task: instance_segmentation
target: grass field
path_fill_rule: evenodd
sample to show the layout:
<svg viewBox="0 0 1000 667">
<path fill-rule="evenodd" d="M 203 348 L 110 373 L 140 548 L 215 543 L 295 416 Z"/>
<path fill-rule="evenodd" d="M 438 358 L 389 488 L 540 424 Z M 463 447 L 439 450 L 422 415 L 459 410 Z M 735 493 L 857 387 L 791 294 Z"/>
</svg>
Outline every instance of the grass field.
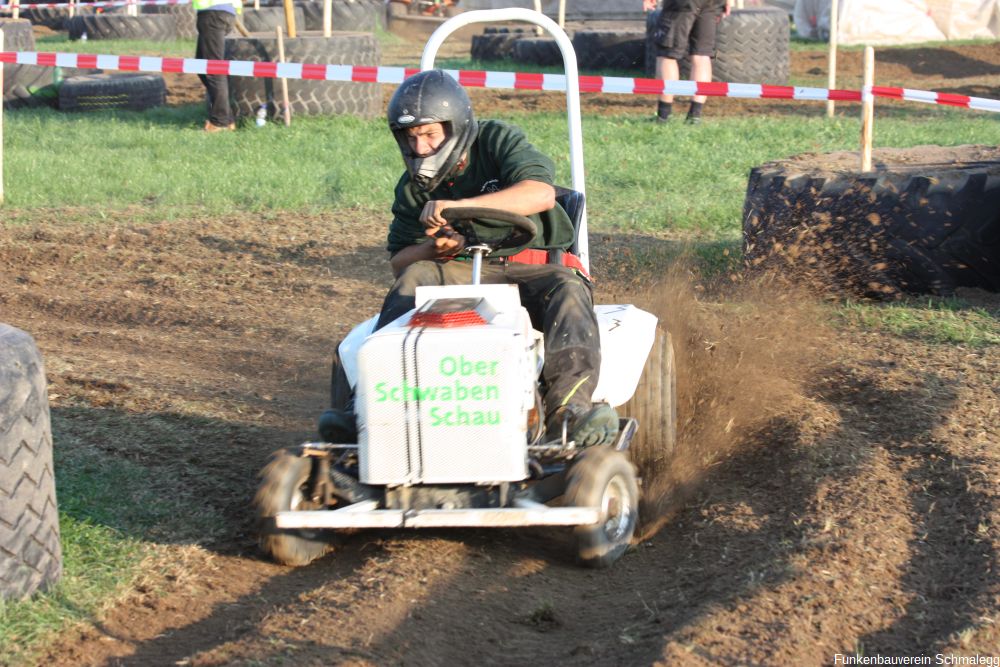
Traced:
<svg viewBox="0 0 1000 667">
<path fill-rule="evenodd" d="M 71 116 L 47 109 L 5 114 L 4 225 L 62 221 L 98 225 L 104 216 L 125 211 L 136 224 L 195 216 L 284 214 L 388 209 L 402 163 L 382 119 L 300 117 L 290 129 L 275 125 L 223 135 L 207 135 L 199 130 L 204 110 L 195 105 L 136 113 L 114 111 Z M 829 121 L 818 117 L 722 117 L 698 127 L 656 126 L 643 117 L 586 116 L 583 120 L 590 224 L 595 232 L 630 231 L 696 241 L 705 266 L 724 273 L 739 253 L 740 219 L 748 170 L 758 164 L 804 152 L 857 150 L 858 120 L 845 117 Z M 63 455 L 55 450 L 66 576 L 53 593 L 25 602 L 0 604 L 0 663 L 15 660 L 70 622 L 91 618 L 138 575 L 140 562 L 156 556 L 156 545 L 211 533 L 219 518 L 207 515 L 180 523 L 176 507 L 162 498 L 189 506 L 188 500 L 157 492 L 172 485 L 169 478 L 139 485 L 145 476 L 128 462 L 83 454 Z M 938 344 L 980 346 L 1000 344 L 997 316 L 956 300 L 916 299 L 891 306 L 849 303 L 831 306 L 831 318 L 843 326 L 922 338 Z M 876 131 L 876 146 L 1000 144 L 1000 126 L 993 115 L 941 109 L 931 114 L 889 104 L 881 106 Z M 505 118 L 523 127 L 539 148 L 557 158 L 558 182 L 570 183 L 564 115 L 517 113 Z M 40 41 L 38 50 L 131 53 L 152 53 L 148 43 L 82 43 L 55 38 Z M 59 417 L 53 427 L 57 440 L 72 439 L 82 424 L 68 416 Z M 164 55 L 190 56 L 192 43 L 180 42 L 156 50 Z M 184 438 L 167 424 L 149 423 L 161 438 Z M 92 427 L 116 433 L 113 423 L 98 423 Z M 123 496 L 130 498 L 127 511 L 120 511 Z M 147 502 L 154 493 L 161 502 Z"/>
<path fill-rule="evenodd" d="M 288 129 L 275 125 L 219 136 L 200 133 L 202 110 L 191 107 L 156 109 L 145 113 L 115 112 L 69 115 L 45 109 L 6 115 L 6 208 L 13 221 L 38 208 L 83 207 L 89 217 L 136 206 L 139 219 L 166 218 L 202 213 L 216 214 L 278 210 L 324 210 L 354 207 L 386 208 L 401 167 L 393 141 L 380 119 L 301 117 Z M 699 127 L 656 126 L 643 117 L 588 116 L 583 121 L 590 219 L 595 229 L 658 232 L 696 232 L 733 237 L 740 233 L 740 215 L 747 174 L 752 166 L 800 153 L 856 149 L 858 125 L 855 119 L 723 117 Z M 932 118 L 910 118 L 904 110 L 876 122 L 876 145 L 903 147 L 924 144 L 1000 143 L 1000 126 L 992 116 L 943 110 Z M 541 149 L 557 158 L 558 182 L 570 183 L 565 120 L 561 114 L 510 114 L 507 119 L 523 127 Z"/>
</svg>

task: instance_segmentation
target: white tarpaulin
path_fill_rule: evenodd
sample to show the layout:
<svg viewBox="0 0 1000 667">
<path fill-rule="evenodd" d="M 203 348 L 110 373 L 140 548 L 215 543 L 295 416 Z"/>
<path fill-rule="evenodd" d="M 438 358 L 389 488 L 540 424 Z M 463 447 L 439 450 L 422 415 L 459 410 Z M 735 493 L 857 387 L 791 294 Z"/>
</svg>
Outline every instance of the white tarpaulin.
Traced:
<svg viewBox="0 0 1000 667">
<path fill-rule="evenodd" d="M 838 41 L 842 44 L 864 44 L 879 45 L 912 43 L 953 39 L 996 38 L 1000 33 L 1000 0 L 839 0 L 839 18 Z M 797 0 L 793 16 L 797 32 L 800 36 L 813 39 L 828 39 L 829 33 L 831 0 Z"/>
</svg>

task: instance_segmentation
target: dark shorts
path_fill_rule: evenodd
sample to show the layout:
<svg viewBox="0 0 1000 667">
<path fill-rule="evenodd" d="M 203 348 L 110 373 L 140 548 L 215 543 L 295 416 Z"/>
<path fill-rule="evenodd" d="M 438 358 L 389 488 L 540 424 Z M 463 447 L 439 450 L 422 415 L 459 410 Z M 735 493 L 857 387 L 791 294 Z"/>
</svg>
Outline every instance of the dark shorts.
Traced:
<svg viewBox="0 0 1000 667">
<path fill-rule="evenodd" d="M 681 59 L 689 55 L 715 56 L 717 26 L 724 9 L 714 0 L 701 1 L 697 0 L 666 0 L 658 21 L 654 41 L 657 56 L 677 60 Z"/>
</svg>

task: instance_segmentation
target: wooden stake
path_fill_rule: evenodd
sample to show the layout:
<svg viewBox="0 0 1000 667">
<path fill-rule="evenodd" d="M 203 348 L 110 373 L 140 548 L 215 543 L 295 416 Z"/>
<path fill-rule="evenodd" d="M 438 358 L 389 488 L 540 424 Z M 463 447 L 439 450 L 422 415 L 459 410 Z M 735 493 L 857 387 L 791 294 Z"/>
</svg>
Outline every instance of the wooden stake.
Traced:
<svg viewBox="0 0 1000 667">
<path fill-rule="evenodd" d="M 69 0 L 69 12 L 68 12 L 70 17 L 74 17 L 76 14 L 76 0 Z"/>
<path fill-rule="evenodd" d="M 862 97 L 861 159 L 861 172 L 867 172 L 872 170 L 872 148 L 874 113 L 874 97 L 871 93 L 874 79 L 874 49 L 870 46 L 866 46 L 864 52 L 864 77 Z"/>
<path fill-rule="evenodd" d="M 288 83 L 286 78 L 280 77 L 280 84 L 282 96 L 283 112 L 284 125 L 290 126 L 291 118 L 291 114 L 288 89 Z M 283 32 L 281 26 L 276 27 L 278 49 L 279 53 L 279 63 L 285 63 L 285 56 L 283 36 Z"/>
<path fill-rule="evenodd" d="M 837 55 L 839 24 L 838 15 L 839 13 L 838 0 L 831 0 L 830 29 L 828 59 L 828 89 L 833 90 L 836 86 Z M 833 119 L 835 110 L 835 102 L 832 100 L 827 100 L 827 117 Z"/>
<path fill-rule="evenodd" d="M 329 38 L 332 34 L 332 0 L 323 0 L 323 36 Z"/>
<path fill-rule="evenodd" d="M 12 19 L 16 21 L 19 20 L 20 0 L 13 0 L 11 4 L 12 6 Z"/>
<path fill-rule="evenodd" d="M 0 205 L 4 200 L 3 175 L 3 106 L 0 101 Z M 4 51 L 4 31 L 0 28 L 0 52 Z M 3 66 L 0 64 L 0 90 L 3 90 Z"/>
<path fill-rule="evenodd" d="M 260 0 L 254 0 L 253 6 L 254 10 L 259 10 L 260 8 Z"/>
<path fill-rule="evenodd" d="M 565 28 L 565 8 L 566 0 L 560 0 L 558 7 L 558 24 L 560 28 Z"/>
<path fill-rule="evenodd" d="M 295 20 L 293 0 L 283 0 L 286 21 L 289 39 L 295 39 L 297 35 Z"/>
<path fill-rule="evenodd" d="M 541 6 L 541 0 L 533 0 L 533 10 L 539 13 L 542 13 Z M 535 34 L 539 36 L 543 34 L 543 28 L 540 26 L 536 26 L 534 30 Z"/>
</svg>

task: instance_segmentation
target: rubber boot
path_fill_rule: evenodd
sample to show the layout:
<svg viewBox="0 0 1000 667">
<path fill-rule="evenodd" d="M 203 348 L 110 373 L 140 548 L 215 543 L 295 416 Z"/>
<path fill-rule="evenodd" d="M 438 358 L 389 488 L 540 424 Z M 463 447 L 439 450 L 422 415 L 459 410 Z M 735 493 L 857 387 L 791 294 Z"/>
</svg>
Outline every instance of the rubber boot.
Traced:
<svg viewBox="0 0 1000 667">
<path fill-rule="evenodd" d="M 619 418 L 615 410 L 606 403 L 597 403 L 588 410 L 585 406 L 571 404 L 558 409 L 547 421 L 546 432 L 549 439 L 561 438 L 563 422 L 566 421 L 568 437 L 576 443 L 577 447 L 588 447 L 613 444 L 618 436 L 619 426 Z"/>
<path fill-rule="evenodd" d="M 318 432 L 322 441 L 335 444 L 356 444 L 358 440 L 358 435 L 354 413 L 342 410 L 328 409 L 321 414 L 318 421 Z"/>
</svg>

